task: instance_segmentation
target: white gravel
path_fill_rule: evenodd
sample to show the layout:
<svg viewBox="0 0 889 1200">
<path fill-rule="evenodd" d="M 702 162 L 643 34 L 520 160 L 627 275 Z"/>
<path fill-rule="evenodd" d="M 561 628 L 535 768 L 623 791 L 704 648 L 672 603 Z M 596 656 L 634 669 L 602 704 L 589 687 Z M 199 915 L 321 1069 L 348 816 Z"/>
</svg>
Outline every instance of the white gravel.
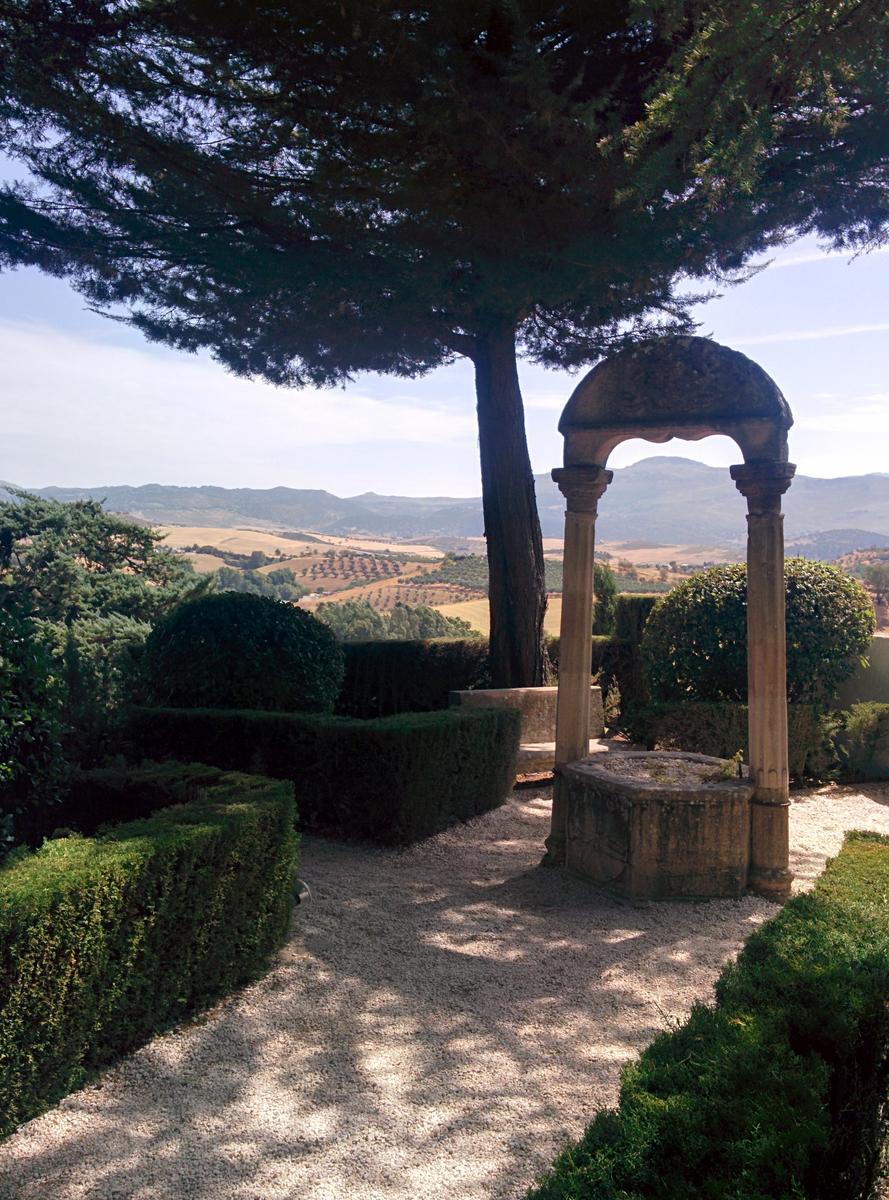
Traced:
<svg viewBox="0 0 889 1200">
<path fill-rule="evenodd" d="M 597 1106 L 615 1103 L 620 1069 L 655 1035 L 708 996 L 722 964 L 775 908 L 760 899 L 632 905 L 607 898 L 567 874 L 538 867 L 549 815 L 550 792 L 520 792 L 502 809 L 403 853 L 305 839 L 302 868 L 314 898 L 298 910 L 292 936 L 273 972 L 205 1016 L 155 1041 L 20 1130 L 0 1147 L 0 1197 L 24 1200 L 473 1200 L 521 1197 L 567 1139 L 578 1136 Z M 791 811 L 792 865 L 802 887 L 810 883 L 849 827 L 889 831 L 889 785 L 796 793 Z"/>
</svg>

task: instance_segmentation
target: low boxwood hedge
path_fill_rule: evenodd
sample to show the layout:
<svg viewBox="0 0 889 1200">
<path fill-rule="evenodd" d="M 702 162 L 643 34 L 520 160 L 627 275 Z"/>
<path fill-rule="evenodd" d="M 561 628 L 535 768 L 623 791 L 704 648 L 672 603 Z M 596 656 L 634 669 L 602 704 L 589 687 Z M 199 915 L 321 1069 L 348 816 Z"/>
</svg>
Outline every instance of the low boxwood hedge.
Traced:
<svg viewBox="0 0 889 1200">
<path fill-rule="evenodd" d="M 368 720 L 234 710 L 141 708 L 131 711 L 125 732 L 131 754 L 206 762 L 228 769 L 253 771 L 294 782 L 301 827 L 392 845 L 408 845 L 503 803 L 514 781 L 520 724 L 519 713 L 507 709 L 449 710 Z"/>
<path fill-rule="evenodd" d="M 697 1006 L 682 1027 L 659 1037 L 623 1075 L 619 1109 L 598 1114 L 579 1143 L 564 1151 L 543 1183 L 529 1194 L 531 1200 L 843 1200 L 860 1200 L 869 1195 L 878 1163 L 889 1063 L 889 841 L 874 834 L 852 834 L 810 894 L 797 897 L 750 938 L 736 963 L 726 968 L 716 986 L 716 1007 Z"/>
<path fill-rule="evenodd" d="M 141 780 L 171 805 L 142 820 L 113 827 L 95 838 L 62 837 L 14 860 L 0 872 L 0 1134 L 5 1134 L 83 1083 L 93 1072 L 190 1012 L 200 1009 L 261 972 L 287 933 L 297 852 L 293 788 L 285 782 L 191 766 L 147 767 Z M 114 771 L 97 772 L 96 784 L 106 798 L 114 786 Z M 133 772 L 119 772 L 116 784 L 123 798 L 133 779 Z"/>
<path fill-rule="evenodd" d="M 740 748 L 747 759 L 748 745 L 748 710 L 746 705 L 728 702 L 705 702 L 688 700 L 679 702 L 653 702 L 626 705 L 621 714 L 621 727 L 631 740 L 647 747 L 690 751 L 730 759 Z M 832 741 L 838 718 L 814 705 L 792 703 L 788 708 L 788 742 L 790 775 L 795 778 L 826 778 L 836 769 L 836 752 Z"/>
</svg>

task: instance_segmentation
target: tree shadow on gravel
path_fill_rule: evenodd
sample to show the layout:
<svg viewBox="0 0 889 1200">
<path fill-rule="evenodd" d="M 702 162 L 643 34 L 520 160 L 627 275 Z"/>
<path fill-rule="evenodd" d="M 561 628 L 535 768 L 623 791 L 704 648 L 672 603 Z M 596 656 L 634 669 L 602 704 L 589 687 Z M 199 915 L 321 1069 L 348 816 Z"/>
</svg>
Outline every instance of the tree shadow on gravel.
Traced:
<svg viewBox="0 0 889 1200">
<path fill-rule="evenodd" d="M 294 1196 L 314 1200 L 342 1194 L 361 1200 L 515 1198 L 543 1172 L 566 1139 L 577 1136 L 599 1106 L 615 1101 L 620 1068 L 708 989 L 721 965 L 771 909 L 759 900 L 634 905 L 609 898 L 566 873 L 537 866 L 550 811 L 545 796 L 522 793 L 511 807 L 401 854 L 307 838 L 302 861 L 314 899 L 297 913 L 295 932 L 274 972 L 182 1031 L 156 1041 L 111 1071 L 98 1086 L 69 1097 L 48 1119 L 25 1128 L 0 1150 L 0 1178 L 15 1181 L 14 1200 L 180 1200 L 270 1200 Z"/>
</svg>

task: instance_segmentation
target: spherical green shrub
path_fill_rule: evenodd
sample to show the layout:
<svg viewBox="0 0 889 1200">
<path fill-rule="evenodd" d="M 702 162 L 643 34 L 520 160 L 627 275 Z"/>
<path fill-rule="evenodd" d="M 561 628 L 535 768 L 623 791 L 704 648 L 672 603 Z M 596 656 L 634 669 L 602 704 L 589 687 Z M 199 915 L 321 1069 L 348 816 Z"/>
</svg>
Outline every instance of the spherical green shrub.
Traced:
<svg viewBox="0 0 889 1200">
<path fill-rule="evenodd" d="M 747 701 L 746 565 L 712 567 L 681 583 L 656 604 L 646 625 L 641 651 L 652 696 L 656 700 Z M 839 568 L 797 557 L 785 562 L 788 699 L 798 702 L 827 701 L 841 682 L 851 674 L 869 646 L 875 629 L 874 609 L 864 588 Z"/>
<path fill-rule="evenodd" d="M 343 653 L 332 632 L 310 613 L 277 600 L 243 593 L 225 592 L 205 596 L 178 606 L 155 626 L 145 645 L 142 670 L 148 699 L 151 703 L 175 706 L 321 712 L 331 711 L 339 693 L 343 675 Z"/>
</svg>

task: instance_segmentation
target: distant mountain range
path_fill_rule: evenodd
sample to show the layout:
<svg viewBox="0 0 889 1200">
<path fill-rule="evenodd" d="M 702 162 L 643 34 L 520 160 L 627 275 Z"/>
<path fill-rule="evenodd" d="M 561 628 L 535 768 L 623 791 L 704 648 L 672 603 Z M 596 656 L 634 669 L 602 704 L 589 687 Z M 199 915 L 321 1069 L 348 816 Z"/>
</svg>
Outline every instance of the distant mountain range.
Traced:
<svg viewBox="0 0 889 1200">
<path fill-rule="evenodd" d="M 383 535 L 400 538 L 462 538 L 483 534 L 481 498 L 415 497 L 383 496 L 371 493 L 342 498 L 326 491 L 280 487 L 265 489 L 150 485 L 39 489 L 38 495 L 65 501 L 90 497 L 101 499 L 109 510 L 131 514 L 153 523 L 310 530 L 322 533 Z M 746 505 L 726 471 L 681 458 L 660 456 L 614 471 L 614 480 L 599 505 L 598 537 L 610 541 L 637 541 L 722 547 L 736 546 L 744 541 Z M 800 542 L 799 551 L 829 558 L 853 549 L 889 543 L 889 473 L 829 479 L 798 476 L 785 497 L 787 543 Z M 565 502 L 548 475 L 535 477 L 543 535 L 562 536 Z"/>
</svg>

